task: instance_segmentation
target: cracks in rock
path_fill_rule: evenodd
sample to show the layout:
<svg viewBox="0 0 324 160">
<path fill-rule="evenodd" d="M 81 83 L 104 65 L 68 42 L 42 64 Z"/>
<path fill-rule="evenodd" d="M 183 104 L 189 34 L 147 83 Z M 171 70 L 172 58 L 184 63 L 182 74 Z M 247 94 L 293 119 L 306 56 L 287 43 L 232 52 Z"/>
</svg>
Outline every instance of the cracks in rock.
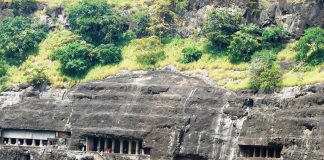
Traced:
<svg viewBox="0 0 324 160">
<path fill-rule="evenodd" d="M 184 141 L 186 133 L 188 132 L 190 128 L 191 118 L 189 118 L 184 125 L 180 130 L 178 136 L 178 141 L 174 151 L 173 155 L 178 155 L 181 151 L 182 148 L 181 147 Z"/>
<path fill-rule="evenodd" d="M 195 89 L 191 90 L 183 105 L 183 113 L 185 113 L 186 105 L 187 105 L 187 101 L 194 95 L 198 88 L 193 88 Z"/>
</svg>

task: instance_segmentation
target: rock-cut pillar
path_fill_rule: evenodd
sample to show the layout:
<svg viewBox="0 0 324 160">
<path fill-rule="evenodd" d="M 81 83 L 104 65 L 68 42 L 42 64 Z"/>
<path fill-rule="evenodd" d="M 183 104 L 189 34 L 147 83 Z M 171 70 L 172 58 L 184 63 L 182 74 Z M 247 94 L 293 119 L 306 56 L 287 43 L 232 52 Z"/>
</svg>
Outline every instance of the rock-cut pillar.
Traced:
<svg viewBox="0 0 324 160">
<path fill-rule="evenodd" d="M 115 151 L 115 141 L 116 140 L 112 139 L 112 153 L 116 152 Z"/>
<path fill-rule="evenodd" d="M 124 142 L 124 140 L 120 140 L 120 154 L 123 154 Z"/>
<path fill-rule="evenodd" d="M 27 146 L 27 140 L 25 139 L 23 139 L 23 145 L 26 146 Z"/>
<path fill-rule="evenodd" d="M 136 147 L 135 154 L 138 155 L 139 153 L 139 141 L 136 141 Z"/>
<path fill-rule="evenodd" d="M 128 146 L 128 154 L 131 154 L 132 145 L 132 141 L 129 141 Z"/>
</svg>

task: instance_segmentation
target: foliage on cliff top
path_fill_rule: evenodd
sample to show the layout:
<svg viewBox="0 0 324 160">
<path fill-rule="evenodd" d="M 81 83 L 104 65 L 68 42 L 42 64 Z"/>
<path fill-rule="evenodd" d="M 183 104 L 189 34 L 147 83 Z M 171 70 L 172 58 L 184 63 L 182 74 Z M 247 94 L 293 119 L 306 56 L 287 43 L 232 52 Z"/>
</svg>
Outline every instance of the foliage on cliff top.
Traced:
<svg viewBox="0 0 324 160">
<path fill-rule="evenodd" d="M 207 39 L 203 38 L 197 39 L 197 37 L 182 38 L 175 35 L 173 31 L 165 37 L 158 33 L 152 32 L 150 25 L 154 24 L 158 25 L 162 25 L 175 27 L 173 23 L 177 21 L 178 15 L 172 15 L 182 11 L 173 10 L 172 6 L 166 5 L 164 9 L 172 9 L 172 12 L 151 12 L 153 10 L 145 10 L 149 12 L 137 17 L 138 22 L 134 24 L 138 26 L 142 25 L 140 30 L 129 30 L 129 35 L 137 35 L 137 38 L 129 42 L 122 43 L 120 47 L 123 59 L 118 63 L 113 65 L 97 63 L 91 66 L 89 72 L 85 73 L 82 78 L 75 78 L 61 73 L 59 68 L 63 65 L 51 58 L 55 51 L 70 44 L 71 42 L 84 40 L 84 36 L 75 31 L 63 30 L 57 29 L 49 34 L 47 38 L 39 44 L 39 50 L 34 52 L 19 66 L 10 66 L 7 71 L 7 86 L 28 81 L 27 73 L 31 70 L 37 68 L 44 68 L 43 72 L 48 78 L 50 83 L 58 87 L 67 87 L 76 83 L 102 79 L 115 74 L 122 70 L 145 70 L 164 67 L 171 65 L 175 67 L 179 70 L 199 75 L 208 76 L 220 85 L 230 89 L 243 89 L 249 87 L 249 70 L 250 62 L 231 63 L 227 53 L 222 51 L 214 50 L 210 50 L 211 42 Z M 282 80 L 282 85 L 287 86 L 302 85 L 324 81 L 323 65 L 308 67 L 301 66 L 302 69 L 296 69 L 294 59 L 297 52 L 296 43 L 293 42 L 286 45 L 283 50 L 276 50 L 277 56 L 274 66 L 280 66 L 280 73 L 283 75 Z M 199 60 L 188 63 L 180 63 L 183 56 L 182 50 L 185 48 L 194 48 L 202 52 Z M 164 53 L 162 58 L 158 58 L 158 60 L 154 60 L 154 64 L 149 67 L 138 62 L 139 55 L 151 54 L 156 55 L 153 53 Z M 250 28 L 242 27 L 241 23 L 237 31 L 257 37 L 258 42 L 263 41 L 259 34 L 263 31 L 256 28 Z M 152 15 L 154 13 L 167 13 L 171 15 L 172 20 L 165 19 L 161 21 L 145 21 L 149 17 L 153 20 L 160 16 Z M 263 76 L 268 77 L 274 74 L 275 72 L 265 72 Z M 127 2 L 117 0 L 113 3 L 119 3 L 127 6 Z M 137 10 L 130 10 L 136 13 L 142 12 L 144 8 Z M 235 31 L 228 36 L 235 37 Z M 98 56 L 100 51 L 98 50 L 93 54 Z M 142 1 L 138 1 L 135 3 L 142 3 Z M 293 64 L 287 67 L 286 64 Z M 282 32 L 272 32 L 276 34 Z M 246 38 L 247 36 L 237 36 Z M 104 43 L 110 42 L 106 40 Z M 236 48 L 240 51 L 240 48 Z M 156 36 L 151 35 L 156 34 Z"/>
</svg>

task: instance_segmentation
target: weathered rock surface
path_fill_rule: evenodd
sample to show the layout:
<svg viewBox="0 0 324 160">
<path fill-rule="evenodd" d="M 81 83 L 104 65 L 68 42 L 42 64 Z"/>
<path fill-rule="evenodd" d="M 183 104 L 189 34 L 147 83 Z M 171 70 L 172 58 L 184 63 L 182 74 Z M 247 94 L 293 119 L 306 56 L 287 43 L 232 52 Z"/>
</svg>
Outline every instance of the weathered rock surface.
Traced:
<svg viewBox="0 0 324 160">
<path fill-rule="evenodd" d="M 184 36 L 188 36 L 194 34 L 192 33 L 198 32 L 202 29 L 204 20 L 206 20 L 207 16 L 209 12 L 212 8 L 212 6 L 221 7 L 231 7 L 235 6 L 241 8 L 243 11 L 246 23 L 255 23 L 261 26 L 266 27 L 278 24 L 283 24 L 292 37 L 296 38 L 300 37 L 305 29 L 311 26 L 317 26 L 324 27 L 324 1 L 320 0 L 310 0 L 299 2 L 292 2 L 288 0 L 273 0 L 258 2 L 243 0 L 190 0 L 190 10 L 183 15 L 183 22 L 181 26 L 177 29 L 180 34 Z"/>
<path fill-rule="evenodd" d="M 9 91 L 1 95 L 0 128 L 71 131 L 71 139 L 68 144 L 69 150 L 78 150 L 78 142 L 88 135 L 108 135 L 119 138 L 142 139 L 145 147 L 151 148 L 151 159 L 174 159 L 178 160 L 191 159 L 219 159 L 224 160 L 241 159 L 239 145 L 257 145 L 265 146 L 278 145 L 283 146 L 281 157 L 285 159 L 324 159 L 323 129 L 324 123 L 324 84 L 320 84 L 298 88 L 288 88 L 271 95 L 253 95 L 247 92 L 234 93 L 225 89 L 210 86 L 200 79 L 168 71 L 155 71 L 132 74 L 126 74 L 108 78 L 104 80 L 76 85 L 68 91 L 64 90 L 47 90 L 33 96 L 23 97 L 29 88 Z M 1 149 L 0 156 L 12 154 L 5 149 Z M 246 103 L 248 98 L 254 100 Z M 24 156 L 24 152 L 18 155 Z"/>
</svg>

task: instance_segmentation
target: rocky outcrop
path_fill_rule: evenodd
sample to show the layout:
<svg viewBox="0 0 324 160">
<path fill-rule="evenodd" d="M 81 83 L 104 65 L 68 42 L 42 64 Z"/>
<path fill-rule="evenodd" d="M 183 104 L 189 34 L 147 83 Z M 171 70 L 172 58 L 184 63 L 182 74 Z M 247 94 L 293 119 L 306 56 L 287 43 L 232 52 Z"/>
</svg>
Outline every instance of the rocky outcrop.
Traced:
<svg viewBox="0 0 324 160">
<path fill-rule="evenodd" d="M 233 7 L 235 6 L 241 8 L 244 14 L 245 19 L 245 23 L 254 23 L 258 24 L 263 27 L 274 26 L 272 25 L 282 24 L 287 30 L 293 38 L 297 38 L 301 36 L 306 28 L 313 26 L 317 26 L 324 27 L 324 2 L 321 0 L 310 0 L 299 2 L 291 2 L 288 0 L 252 1 L 244 0 L 215 0 L 217 1 L 206 0 L 202 1 L 198 0 L 190 0 L 189 11 L 185 13 L 182 17 L 183 17 L 182 25 L 177 29 L 180 34 L 184 36 L 188 36 L 192 34 L 201 30 L 209 12 L 213 7 L 211 6 L 222 7 Z"/>
<path fill-rule="evenodd" d="M 254 94 L 247 92 L 240 92 L 236 93 L 222 88 L 212 87 L 199 78 L 191 77 L 171 71 L 151 71 L 118 75 L 104 80 L 76 85 L 70 90 L 46 90 L 28 97 L 23 96 L 29 89 L 19 89 L 13 94 L 2 94 L 0 116 L 0 128 L 66 131 L 71 132 L 71 138 L 68 144 L 69 151 L 79 150 L 79 143 L 86 135 L 108 135 L 118 138 L 139 139 L 143 140 L 143 147 L 151 148 L 151 159 L 173 159 L 177 160 L 190 159 L 231 159 L 244 159 L 240 146 L 281 146 L 282 150 L 280 156 L 284 159 L 324 159 L 323 131 L 324 117 L 324 84 L 320 84 L 298 88 L 288 88 L 272 95 Z M 9 98 L 18 96 L 21 98 Z M 12 99 L 11 104 L 7 101 Z"/>
</svg>

